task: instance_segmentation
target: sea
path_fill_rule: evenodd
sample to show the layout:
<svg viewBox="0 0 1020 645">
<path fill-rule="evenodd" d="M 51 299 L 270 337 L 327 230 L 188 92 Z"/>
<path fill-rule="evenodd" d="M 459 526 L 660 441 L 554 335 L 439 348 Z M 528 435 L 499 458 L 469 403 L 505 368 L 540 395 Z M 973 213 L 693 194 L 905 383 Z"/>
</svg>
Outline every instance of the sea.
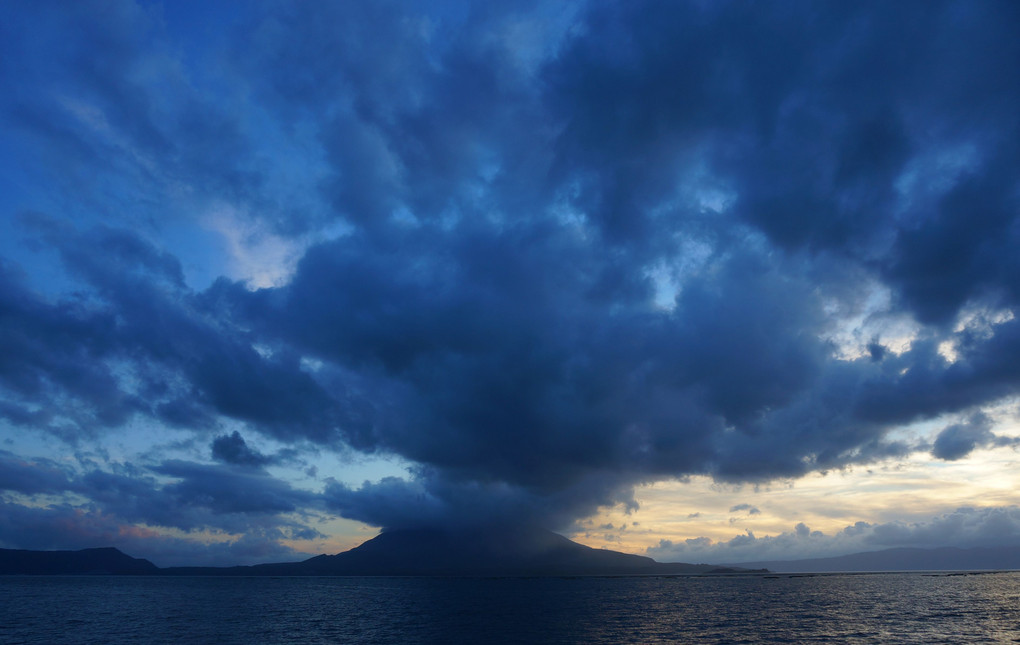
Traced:
<svg viewBox="0 0 1020 645">
<path fill-rule="evenodd" d="M 529 578 L 319 577 L 0 577 L 0 644 L 210 643 L 214 645 L 292 643 L 643 643 L 1020 643 L 1020 572 L 909 573 L 796 575 L 792 574 L 724 576 Z"/>
</svg>

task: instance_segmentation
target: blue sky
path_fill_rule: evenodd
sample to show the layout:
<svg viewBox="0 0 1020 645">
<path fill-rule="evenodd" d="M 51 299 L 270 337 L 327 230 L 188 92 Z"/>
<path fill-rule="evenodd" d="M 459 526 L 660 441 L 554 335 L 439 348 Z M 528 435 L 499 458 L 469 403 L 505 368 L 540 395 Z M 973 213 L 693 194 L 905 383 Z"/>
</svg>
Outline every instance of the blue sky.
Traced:
<svg viewBox="0 0 1020 645">
<path fill-rule="evenodd" d="M 1011 2 L 800 3 L 584 2 L 161 3 L 108 0 L 0 6 L 0 518 L 0 547 L 75 548 L 112 545 L 161 565 L 287 560 L 350 548 L 384 528 L 536 523 L 590 544 L 678 560 L 729 562 L 913 546 L 1016 544 L 1020 541 L 1020 319 L 1020 83 L 1020 9 Z"/>
</svg>

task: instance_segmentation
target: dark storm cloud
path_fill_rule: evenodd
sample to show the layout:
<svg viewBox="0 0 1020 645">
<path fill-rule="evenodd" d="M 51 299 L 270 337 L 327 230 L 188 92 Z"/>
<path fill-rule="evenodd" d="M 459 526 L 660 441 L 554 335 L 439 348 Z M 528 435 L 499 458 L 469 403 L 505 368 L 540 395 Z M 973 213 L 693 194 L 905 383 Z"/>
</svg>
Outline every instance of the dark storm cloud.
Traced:
<svg viewBox="0 0 1020 645">
<path fill-rule="evenodd" d="M 86 512 L 70 505 L 52 505 L 44 507 L 25 506 L 0 500 L 0 546 L 7 548 L 29 548 L 43 550 L 70 550 L 104 547 L 114 544 L 129 555 L 148 559 L 158 566 L 205 566 L 244 565 L 305 559 L 307 555 L 281 545 L 279 539 L 291 536 L 282 531 L 251 526 L 244 535 L 234 540 L 209 544 L 178 537 L 169 537 L 148 529 L 137 527 L 113 515 L 100 512 Z"/>
<path fill-rule="evenodd" d="M 113 525 L 143 524 L 156 527 L 170 527 L 188 532 L 211 529 L 239 535 L 254 529 L 296 539 L 310 539 L 322 537 L 315 529 L 293 518 L 302 516 L 307 522 L 309 512 L 324 506 L 322 495 L 297 489 L 257 468 L 199 464 L 177 460 L 164 462 L 145 468 L 127 464 L 114 464 L 108 469 L 89 469 L 79 472 L 45 459 L 28 460 L 0 451 L 0 493 L 13 493 L 22 497 L 6 500 L 8 507 L 20 514 L 36 513 L 37 519 L 65 515 Z M 48 506 L 48 512 L 23 500 L 37 496 L 58 496 L 69 493 L 87 502 L 74 506 Z"/>
<path fill-rule="evenodd" d="M 70 299 L 51 306 L 24 287 L 15 272 L 8 266 L 0 265 L 0 328 L 0 378 L 8 400 L 2 411 L 5 417 L 17 424 L 32 422 L 37 426 L 48 427 L 65 437 L 74 438 L 74 428 L 68 430 L 67 425 L 83 428 L 121 425 L 140 405 L 140 401 L 120 390 L 110 369 L 96 359 L 108 353 L 114 341 L 110 334 L 113 323 L 112 312 L 92 309 Z M 82 406 L 61 406 L 55 399 L 63 392 L 69 392 Z"/>
<path fill-rule="evenodd" d="M 965 457 L 978 446 L 988 444 L 994 440 L 994 436 L 989 429 L 987 420 L 979 419 L 972 419 L 968 424 L 954 424 L 943 429 L 936 438 L 932 451 L 932 455 L 942 460 L 957 460 Z"/>
<path fill-rule="evenodd" d="M 256 116 L 308 135 L 323 166 L 315 213 L 252 210 L 284 235 L 337 224 L 309 246 L 287 285 L 254 291 L 223 278 L 201 294 L 187 288 L 179 261 L 154 242 L 112 226 L 70 228 L 35 218 L 34 230 L 82 286 L 81 296 L 49 299 L 30 291 L 11 266 L 0 272 L 2 412 L 11 423 L 38 423 L 70 439 L 144 417 L 211 435 L 223 417 L 281 441 L 400 456 L 414 464 L 410 477 L 350 486 L 332 481 L 318 500 L 266 479 L 258 467 L 267 462 L 236 433 L 212 438 L 213 457 L 232 467 L 166 462 L 151 472 L 92 475 L 90 494 L 131 519 L 192 528 L 238 514 L 282 514 L 323 503 L 344 516 L 387 527 L 520 518 L 560 527 L 604 504 L 627 503 L 634 484 L 699 473 L 730 481 L 759 481 L 899 457 L 927 447 L 886 438 L 898 426 L 947 414 L 965 415 L 1020 392 L 1020 319 L 996 314 L 1020 305 L 1018 185 L 1020 97 L 1017 7 L 1003 3 L 594 3 L 560 14 L 541 3 L 426 7 L 413 3 L 284 4 L 246 19 L 226 39 L 225 62 Z M 246 159 L 256 139 L 190 90 L 172 110 L 131 70 L 149 50 L 116 20 L 106 30 L 84 15 L 99 41 L 71 42 L 54 64 L 125 138 L 166 176 L 246 205 L 272 202 Z M 100 154 L 95 143 L 48 94 L 5 102 L 19 126 L 53 154 Z M 881 327 L 849 358 L 834 340 L 856 318 L 912 320 L 918 329 L 908 348 L 895 352 Z M 935 441 L 936 456 L 962 456 L 988 439 L 960 429 Z M 142 507 L 155 490 L 174 509 L 202 508 L 191 520 L 156 517 Z M 861 304 L 888 293 L 889 306 L 875 313 Z M 5 72 L 26 88 L 39 83 L 6 65 Z M 133 8 L 123 20 L 147 20 Z"/>
<path fill-rule="evenodd" d="M 1016 169 L 1020 164 L 1020 144 L 1015 144 L 1015 136 L 1020 132 L 1015 126 L 1005 132 L 1006 143 L 998 144 L 1002 149 L 940 200 L 926 225 L 901 233 L 896 250 L 897 261 L 888 269 L 892 279 L 901 285 L 901 295 L 922 322 L 947 323 L 968 299 L 981 296 L 1000 299 L 1014 306 L 1020 298 L 1020 264 L 1012 251 L 1020 241 L 1020 229 L 1017 225 Z"/>
<path fill-rule="evenodd" d="M 1017 8 L 994 2 L 913 4 L 786 4 L 782 7 L 733 3 L 653 5 L 626 3 L 600 5 L 589 19 L 585 36 L 576 40 L 553 66 L 552 95 L 568 126 L 558 140 L 559 166 L 578 177 L 597 177 L 585 194 L 588 210 L 616 241 L 661 235 L 671 222 L 650 222 L 651 205 L 676 189 L 674 170 L 692 150 L 704 150 L 721 184 L 735 189 L 737 214 L 782 248 L 840 252 L 877 265 L 908 306 L 922 322 L 947 322 L 966 301 L 988 290 L 1017 303 L 1016 237 L 1019 89 L 1002 80 L 1016 74 L 1020 48 L 1008 34 L 1018 25 Z M 946 165 L 959 167 L 960 181 L 944 193 L 928 182 L 954 180 L 944 175 Z M 906 201 L 898 192 L 905 180 L 915 182 Z"/>
<path fill-rule="evenodd" d="M 1015 393 L 1020 381 L 1020 371 L 1014 358 L 1020 350 L 1020 319 L 1015 318 L 997 325 L 992 337 L 964 330 L 951 336 L 963 351 L 957 360 L 949 365 L 939 351 L 935 340 L 916 341 L 911 349 L 895 359 L 887 359 L 882 370 L 865 382 L 855 415 L 862 419 L 887 423 L 904 423 L 940 413 L 960 410 Z"/>
<path fill-rule="evenodd" d="M 270 514 L 291 512 L 311 501 L 312 496 L 293 489 L 289 485 L 260 473 L 254 473 L 177 461 L 171 461 L 154 468 L 154 472 L 176 478 L 180 481 L 163 486 L 163 491 L 184 506 L 197 505 L 210 508 L 214 513 L 265 513 Z"/>
<path fill-rule="evenodd" d="M 441 526 L 457 528 L 481 524 L 531 524 L 539 526 L 565 526 L 575 518 L 593 513 L 598 503 L 618 503 L 632 509 L 635 502 L 628 492 L 622 491 L 619 479 L 606 475 L 592 474 L 550 492 L 531 490 L 526 486 L 493 479 L 485 481 L 457 479 L 437 470 L 420 470 L 412 481 L 395 477 L 387 477 L 377 482 L 365 482 L 356 489 L 334 480 L 328 481 L 323 496 L 326 507 L 348 518 L 359 520 L 371 525 L 392 528 L 417 528 Z"/>
<path fill-rule="evenodd" d="M 940 459 L 951 461 L 962 459 L 975 449 L 994 446 L 1004 446 L 1020 444 L 1020 439 L 996 436 L 991 430 L 991 421 L 984 414 L 976 414 L 965 422 L 948 426 L 941 431 L 936 438 L 932 450 L 932 455 Z"/>
<path fill-rule="evenodd" d="M 215 438 L 211 444 L 212 458 L 227 463 L 244 466 L 262 466 L 270 463 L 272 459 L 249 447 L 239 432 L 235 431 L 230 435 L 223 435 Z"/>
<path fill-rule="evenodd" d="M 13 398 L 3 410 L 15 422 L 38 408 L 54 410 L 47 427 L 64 437 L 122 425 L 137 415 L 152 415 L 172 425 L 194 428 L 210 427 L 217 413 L 248 422 L 265 432 L 286 439 L 307 438 L 321 443 L 338 439 L 343 413 L 334 399 L 301 368 L 296 357 L 286 352 L 258 353 L 247 336 L 185 287 L 177 260 L 135 235 L 121 230 L 102 227 L 83 232 L 47 221 L 33 223 L 45 240 L 59 251 L 68 271 L 92 290 L 92 297 L 50 301 L 28 290 L 12 269 L 0 270 L 0 305 L 3 309 L 3 355 L 0 359 L 0 378 Z M 75 405 L 61 405 L 58 401 L 65 398 Z"/>
<path fill-rule="evenodd" d="M 280 196 L 267 190 L 261 136 L 250 136 L 232 103 L 233 82 L 218 73 L 218 66 L 211 60 L 200 73 L 189 75 L 182 64 L 180 43 L 172 42 L 159 6 L 139 4 L 128 0 L 87 0 L 57 7 L 28 4 L 6 7 L 0 31 L 4 55 L 0 57 L 0 78 L 7 90 L 0 99 L 0 115 L 13 141 L 24 144 L 17 162 L 29 180 L 23 188 L 44 204 L 54 203 L 70 217 L 93 219 L 164 233 L 173 227 L 171 218 L 195 218 L 206 200 L 229 201 L 242 214 L 250 208 L 263 214 L 270 223 L 279 222 Z"/>
<path fill-rule="evenodd" d="M 10 491 L 29 495 L 64 492 L 71 487 L 70 475 L 56 463 L 48 460 L 38 460 L 34 462 L 29 462 L 11 453 L 4 451 L 0 451 L 0 491 Z"/>
<path fill-rule="evenodd" d="M 985 5 L 797 6 L 598 4 L 542 72 L 542 95 L 492 93 L 521 112 L 493 106 L 476 94 L 473 114 L 434 110 L 447 97 L 460 98 L 473 80 L 483 89 L 492 75 L 508 79 L 507 59 L 474 48 L 466 33 L 453 34 L 441 55 L 443 74 L 387 65 L 384 83 L 406 71 L 417 101 L 399 93 L 380 106 L 377 85 L 354 83 L 356 110 L 340 137 L 327 128 L 322 145 L 337 154 L 332 165 L 364 193 L 326 186 L 336 208 L 368 231 L 311 250 L 273 308 L 265 298 L 245 309 L 251 322 L 319 357 L 371 375 L 388 412 L 365 410 L 374 424 L 365 442 L 437 468 L 452 480 L 504 482 L 551 496 L 585 477 L 606 473 L 611 485 L 591 498 L 604 503 L 613 487 L 646 478 L 702 472 L 737 480 L 799 475 L 811 470 L 905 455 L 918 447 L 882 439 L 891 425 L 968 409 L 1016 391 L 1017 377 L 1001 357 L 1015 356 L 1012 322 L 998 326 L 990 339 L 957 337 L 963 350 L 954 365 L 939 356 L 937 335 L 897 357 L 872 348 L 870 361 L 832 362 L 821 291 L 843 292 L 861 274 L 882 280 L 921 323 L 945 321 L 972 299 L 992 291 L 1000 305 L 1014 302 L 1010 235 L 1015 235 L 1015 176 L 1009 173 L 1012 138 L 990 139 L 991 130 L 1016 130 L 1015 89 L 995 90 L 1016 46 L 1003 24 L 1016 18 Z M 651 264 L 681 259 L 685 240 L 707 247 L 707 259 L 687 278 L 670 314 L 651 308 Z M 473 145 L 491 150 L 496 179 L 480 182 L 475 163 L 444 166 L 445 205 L 415 200 L 436 186 L 425 182 L 434 168 L 419 150 L 462 161 L 474 147 L 451 153 L 465 127 L 475 134 Z M 957 160 L 960 173 L 902 195 L 904 181 L 924 182 L 934 159 L 968 145 L 973 158 Z M 705 187 L 734 195 L 732 210 L 707 216 L 695 186 L 681 185 L 697 169 L 707 178 Z M 500 132 L 482 132 L 490 118 L 552 154 L 520 164 L 520 151 Z M 415 499 L 415 482 L 361 488 L 364 499 Z M 532 187 L 523 208 L 508 213 L 503 183 Z M 385 224 L 398 202 L 410 209 L 418 225 Z M 360 518 L 388 525 L 395 519 L 367 518 L 344 488 L 342 506 Z M 925 257 L 940 257 L 955 286 L 925 268 Z M 580 213 L 579 230 L 549 214 L 553 207 Z M 486 66 L 477 80 L 460 74 L 484 55 Z M 947 289 L 925 297 L 919 278 Z M 437 227 L 429 221 L 452 208 L 453 220 Z M 969 260 L 978 249 L 992 254 L 978 265 Z M 979 213 L 973 227 L 958 202 Z M 440 146 L 427 138 L 429 132 L 447 133 Z M 313 104 L 336 96 L 328 91 L 310 98 Z M 537 116 L 549 123 L 546 131 L 527 120 Z M 961 248 L 938 246 L 954 236 Z"/>
</svg>

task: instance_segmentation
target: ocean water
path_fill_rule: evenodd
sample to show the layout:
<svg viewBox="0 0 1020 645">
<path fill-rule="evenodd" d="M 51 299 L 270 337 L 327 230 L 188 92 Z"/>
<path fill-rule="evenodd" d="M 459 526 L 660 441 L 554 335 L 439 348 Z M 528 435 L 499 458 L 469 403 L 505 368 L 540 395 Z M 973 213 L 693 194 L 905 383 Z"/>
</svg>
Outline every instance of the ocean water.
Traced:
<svg viewBox="0 0 1020 645">
<path fill-rule="evenodd" d="M 807 643 L 1020 643 L 1020 571 L 974 575 L 872 574 L 807 576 L 562 578 L 445 579 L 426 578 L 0 577 L 0 643 L 104 643 L 210 643 L 215 645 L 266 643 Z"/>
</svg>

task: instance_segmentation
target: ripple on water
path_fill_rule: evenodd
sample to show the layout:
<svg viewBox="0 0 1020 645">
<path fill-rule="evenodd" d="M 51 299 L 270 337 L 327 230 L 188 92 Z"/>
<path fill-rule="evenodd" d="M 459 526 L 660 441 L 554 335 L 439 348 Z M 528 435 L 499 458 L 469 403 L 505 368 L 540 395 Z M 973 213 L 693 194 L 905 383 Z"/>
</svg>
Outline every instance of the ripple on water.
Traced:
<svg viewBox="0 0 1020 645">
<path fill-rule="evenodd" d="M 660 643 L 681 641 L 691 643 L 971 643 L 1020 642 L 1020 572 L 976 576 L 926 576 L 919 574 L 739 577 L 460 579 L 424 578 L 294 578 L 0 577 L 0 642 L 7 643 L 279 643 L 449 643 L 453 642 Z"/>
</svg>

